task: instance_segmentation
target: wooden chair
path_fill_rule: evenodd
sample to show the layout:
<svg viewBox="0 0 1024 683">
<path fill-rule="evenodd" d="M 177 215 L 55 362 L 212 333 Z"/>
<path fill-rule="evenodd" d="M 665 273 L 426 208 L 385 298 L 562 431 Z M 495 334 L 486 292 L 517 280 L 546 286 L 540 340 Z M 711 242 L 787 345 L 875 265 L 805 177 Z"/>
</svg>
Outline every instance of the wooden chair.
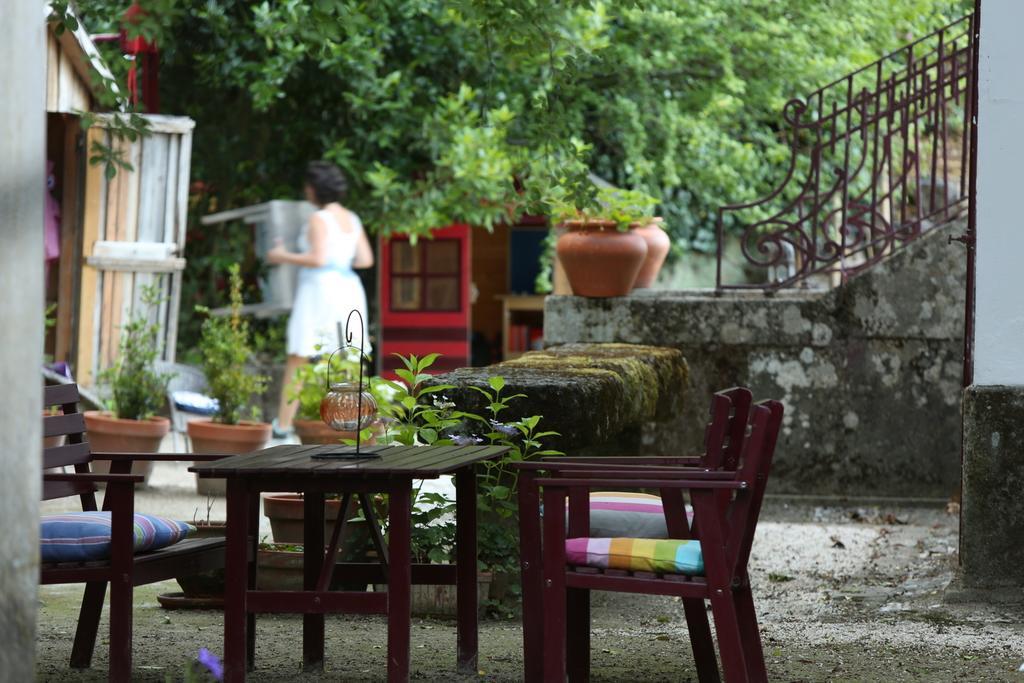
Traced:
<svg viewBox="0 0 1024 683">
<path fill-rule="evenodd" d="M 42 564 L 40 584 L 86 583 L 70 663 L 73 668 L 88 668 L 91 664 L 107 583 L 111 585 L 110 608 L 109 680 L 114 681 L 131 681 L 132 623 L 133 587 L 222 567 L 224 562 L 224 539 L 186 539 L 165 549 L 134 554 L 134 486 L 144 480 L 142 476 L 129 474 L 134 460 L 215 460 L 223 455 L 143 454 L 91 453 L 86 437 L 84 418 L 78 411 L 79 391 L 75 384 L 44 388 L 45 407 L 59 406 L 63 413 L 44 417 L 44 436 L 66 436 L 64 445 L 43 449 L 43 469 L 74 466 L 75 473 L 44 473 L 42 499 L 47 500 L 78 495 L 84 511 L 96 511 L 96 483 L 106 483 L 102 509 L 111 513 L 111 554 L 110 561 Z M 90 473 L 90 463 L 95 460 L 111 460 L 111 474 Z"/>
<path fill-rule="evenodd" d="M 714 393 L 712 397 L 705 434 L 703 455 L 689 456 L 563 457 L 518 464 L 520 475 L 518 486 L 523 608 L 524 657 L 526 680 L 540 680 L 542 676 L 543 625 L 544 605 L 541 548 L 541 527 L 539 490 L 536 484 L 536 476 L 542 472 L 555 475 L 599 467 L 634 466 L 648 466 L 697 469 L 702 471 L 735 470 L 744 444 L 752 398 L 750 390 L 741 386 Z M 682 489 L 661 489 L 662 508 L 669 537 L 685 537 L 687 514 Z M 710 633 L 710 627 L 703 601 L 699 599 L 684 599 L 684 610 L 691 633 Z M 695 656 L 705 669 L 716 669 L 713 650 L 695 651 Z M 590 492 L 578 491 L 577 505 L 585 504 Z M 693 640 L 695 646 L 704 640 Z"/>
<path fill-rule="evenodd" d="M 571 680 L 589 679 L 589 590 L 604 590 L 677 596 L 683 599 L 699 678 L 703 681 L 719 681 L 713 642 L 702 604 L 709 599 L 716 625 L 723 670 L 727 681 L 760 681 L 766 678 L 759 634 L 746 567 L 782 416 L 782 404 L 770 400 L 754 406 L 748 436 L 722 446 L 732 454 L 742 444 L 736 470 L 725 469 L 729 457 L 724 455 L 721 469 L 616 465 L 566 469 L 558 462 L 547 477 L 533 480 L 531 485 L 542 489 L 545 510 L 563 509 L 569 501 L 568 535 L 564 515 L 544 515 L 543 522 L 542 590 L 543 594 L 543 666 L 539 676 L 545 681 L 562 681 L 568 671 Z M 588 537 L 589 526 L 587 497 L 590 490 L 609 487 L 655 489 L 661 491 L 671 538 L 698 540 L 705 571 L 698 576 L 573 566 L 566 564 L 566 539 Z M 693 523 L 688 525 L 682 507 L 682 493 L 688 490 L 694 511 Z M 721 399 L 716 394 L 709 434 L 715 433 L 715 415 L 721 420 Z M 539 512 L 526 495 L 529 508 L 520 510 L 521 517 L 535 518 Z M 536 653 L 527 662 L 528 678 L 537 671 Z M 540 539 L 534 539 L 531 559 L 539 553 Z M 738 427 L 732 423 L 727 430 L 735 434 Z M 710 435 L 709 446 L 718 443 Z M 715 450 L 705 454 L 705 463 Z"/>
</svg>

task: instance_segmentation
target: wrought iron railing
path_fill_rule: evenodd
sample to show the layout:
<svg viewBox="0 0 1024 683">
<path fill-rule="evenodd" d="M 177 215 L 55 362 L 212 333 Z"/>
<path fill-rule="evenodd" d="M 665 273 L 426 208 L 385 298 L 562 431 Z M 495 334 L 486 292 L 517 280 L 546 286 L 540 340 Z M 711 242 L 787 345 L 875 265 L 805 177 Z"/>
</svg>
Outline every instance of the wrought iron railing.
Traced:
<svg viewBox="0 0 1024 683">
<path fill-rule="evenodd" d="M 777 289 L 796 285 L 830 287 L 872 266 L 888 254 L 967 209 L 970 136 L 966 125 L 972 117 L 971 83 L 973 78 L 973 15 L 968 15 L 901 49 L 812 93 L 807 98 L 788 101 L 782 113 L 793 151 L 786 178 L 771 194 L 754 202 L 721 207 L 717 216 L 718 248 L 717 287 Z M 723 264 L 740 262 L 742 276 L 723 276 Z"/>
</svg>

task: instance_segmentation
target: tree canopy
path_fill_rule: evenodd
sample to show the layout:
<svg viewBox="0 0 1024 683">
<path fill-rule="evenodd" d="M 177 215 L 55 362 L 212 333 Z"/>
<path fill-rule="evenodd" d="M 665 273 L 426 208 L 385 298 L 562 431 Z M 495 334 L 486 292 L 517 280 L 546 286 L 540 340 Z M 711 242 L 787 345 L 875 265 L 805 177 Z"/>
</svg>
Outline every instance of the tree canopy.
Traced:
<svg viewBox="0 0 1024 683">
<path fill-rule="evenodd" d="M 582 205 L 593 197 L 588 170 L 618 186 L 645 190 L 661 200 L 659 209 L 677 242 L 703 248 L 710 244 L 715 210 L 720 204 L 755 199 L 780 181 L 789 154 L 778 114 L 785 102 L 864 64 L 965 12 L 963 0 L 650 0 L 544 2 L 540 0 L 285 0 L 256 3 L 239 0 L 142 0 L 150 18 L 139 29 L 156 38 L 160 46 L 163 109 L 197 119 L 192 176 L 206 185 L 220 208 L 296 194 L 305 161 L 323 157 L 337 162 L 353 180 L 349 202 L 372 230 L 418 232 L 457 221 L 488 227 L 518 212 L 546 213 L 561 205 Z M 108 0 L 80 0 L 80 9 L 91 31 L 114 29 L 124 5 Z"/>
</svg>

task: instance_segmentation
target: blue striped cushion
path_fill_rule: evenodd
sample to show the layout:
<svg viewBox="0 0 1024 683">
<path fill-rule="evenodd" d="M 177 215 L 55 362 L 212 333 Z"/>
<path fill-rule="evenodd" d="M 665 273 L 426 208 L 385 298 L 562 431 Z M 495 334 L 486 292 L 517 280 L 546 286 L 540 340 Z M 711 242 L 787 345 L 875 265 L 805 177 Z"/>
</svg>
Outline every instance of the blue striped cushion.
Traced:
<svg viewBox="0 0 1024 683">
<path fill-rule="evenodd" d="M 108 559 L 111 553 L 111 516 L 109 512 L 78 512 L 42 516 L 40 533 L 41 557 L 42 563 L 77 562 L 94 561 Z M 187 537 L 196 528 L 189 524 L 151 515 L 134 514 L 134 549 L 136 553 L 167 547 Z"/>
</svg>

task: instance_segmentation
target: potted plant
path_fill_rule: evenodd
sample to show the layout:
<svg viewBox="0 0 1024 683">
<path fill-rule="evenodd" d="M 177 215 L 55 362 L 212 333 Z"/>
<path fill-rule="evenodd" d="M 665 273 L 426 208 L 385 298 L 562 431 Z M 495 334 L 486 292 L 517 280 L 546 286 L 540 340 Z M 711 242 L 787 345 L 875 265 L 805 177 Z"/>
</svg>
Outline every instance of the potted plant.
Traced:
<svg viewBox="0 0 1024 683">
<path fill-rule="evenodd" d="M 93 452 L 156 453 L 171 424 L 167 418 L 155 415 L 166 403 L 167 386 L 172 375 L 157 372 L 153 366 L 159 355 L 159 326 L 149 320 L 147 312 L 137 310 L 121 330 L 119 353 L 115 363 L 98 375 L 100 382 L 108 388 L 109 397 L 105 411 L 84 411 L 84 417 L 89 441 Z M 142 301 L 150 311 L 160 302 L 160 294 L 154 285 L 142 288 Z M 139 461 L 132 464 L 132 472 L 148 477 L 153 467 L 152 461 Z M 94 469 L 98 472 L 109 472 L 109 462 L 98 460 Z"/>
<path fill-rule="evenodd" d="M 647 241 L 629 228 L 632 223 L 649 223 L 648 211 L 656 200 L 639 191 L 605 188 L 598 191 L 596 205 L 591 205 L 569 202 L 557 207 L 554 213 L 555 221 L 567 231 L 557 240 L 556 251 L 574 294 L 578 296 L 597 297 L 624 296 L 631 291 L 647 256 Z"/>
<path fill-rule="evenodd" d="M 162 605 L 169 608 L 222 608 L 225 582 L 224 568 L 220 568 L 203 572 L 175 577 L 175 579 L 182 590 L 180 594 L 163 594 L 157 597 Z M 211 513 L 214 499 L 208 495 L 205 519 L 199 519 L 199 509 L 196 509 L 191 523 L 196 529 L 189 534 L 189 538 L 223 538 L 226 533 L 226 521 L 211 520 Z"/>
<path fill-rule="evenodd" d="M 263 449 L 271 437 L 271 424 L 256 421 L 258 410 L 252 405 L 253 399 L 266 389 L 267 377 L 246 371 L 246 364 L 251 355 L 251 337 L 248 323 L 241 317 L 242 295 L 242 282 L 238 265 L 234 263 L 229 270 L 230 280 L 230 315 L 221 317 L 209 315 L 203 323 L 199 345 L 202 356 L 202 366 L 207 379 L 210 394 L 217 403 L 217 413 L 210 419 L 191 420 L 188 424 L 188 432 L 195 453 L 240 454 Z M 225 487 L 223 480 L 198 478 L 197 487 L 199 494 L 224 495 Z"/>
</svg>

